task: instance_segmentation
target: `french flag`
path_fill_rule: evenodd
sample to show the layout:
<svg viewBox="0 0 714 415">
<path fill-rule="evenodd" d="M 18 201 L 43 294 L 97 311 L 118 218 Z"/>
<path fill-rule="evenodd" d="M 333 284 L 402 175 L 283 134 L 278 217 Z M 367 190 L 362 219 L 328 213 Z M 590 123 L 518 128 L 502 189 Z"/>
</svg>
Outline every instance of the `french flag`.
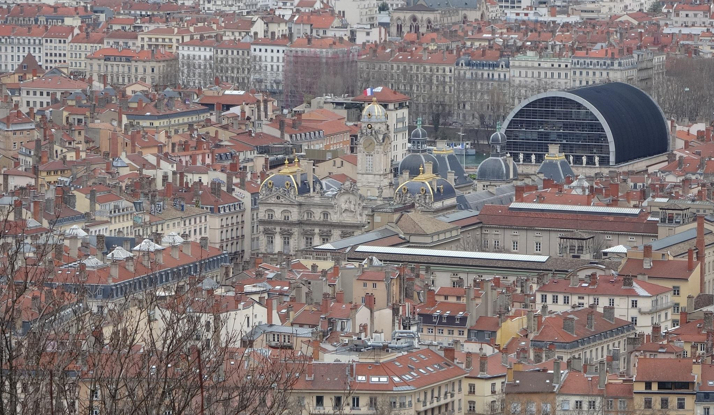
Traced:
<svg viewBox="0 0 714 415">
<path fill-rule="evenodd" d="M 365 97 L 366 96 L 372 96 L 374 92 L 375 91 L 371 88 L 368 88 L 363 91 Z"/>
</svg>

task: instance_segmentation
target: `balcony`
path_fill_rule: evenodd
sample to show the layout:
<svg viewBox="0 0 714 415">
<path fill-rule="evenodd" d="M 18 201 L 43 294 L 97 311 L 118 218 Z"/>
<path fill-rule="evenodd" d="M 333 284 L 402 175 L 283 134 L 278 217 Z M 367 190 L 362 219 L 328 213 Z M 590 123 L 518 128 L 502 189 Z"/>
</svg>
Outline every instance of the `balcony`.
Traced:
<svg viewBox="0 0 714 415">
<path fill-rule="evenodd" d="M 668 302 L 664 303 L 658 303 L 657 305 L 649 307 L 639 307 L 638 310 L 640 314 L 650 314 L 665 310 L 673 307 L 673 303 L 671 302 Z"/>
</svg>

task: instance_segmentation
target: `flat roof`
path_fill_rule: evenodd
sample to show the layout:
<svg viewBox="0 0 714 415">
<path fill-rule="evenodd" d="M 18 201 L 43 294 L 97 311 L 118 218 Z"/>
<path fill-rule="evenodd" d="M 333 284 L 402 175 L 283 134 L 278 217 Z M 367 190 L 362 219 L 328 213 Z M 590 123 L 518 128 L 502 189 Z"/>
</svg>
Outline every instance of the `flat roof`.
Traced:
<svg viewBox="0 0 714 415">
<path fill-rule="evenodd" d="M 549 256 L 513 254 L 478 252 L 443 250 L 415 248 L 383 247 L 375 246 L 358 246 L 354 252 L 376 254 L 389 254 L 406 255 L 430 257 L 457 258 L 492 260 L 507 261 L 530 262 L 544 263 L 548 260 Z"/>
<path fill-rule="evenodd" d="M 638 208 L 609 207 L 605 206 L 590 206 L 568 205 L 556 204 L 530 203 L 514 202 L 509 205 L 509 210 L 534 211 L 540 211 L 559 212 L 572 213 L 595 214 L 619 215 L 632 216 L 638 216 L 642 210 Z"/>
</svg>

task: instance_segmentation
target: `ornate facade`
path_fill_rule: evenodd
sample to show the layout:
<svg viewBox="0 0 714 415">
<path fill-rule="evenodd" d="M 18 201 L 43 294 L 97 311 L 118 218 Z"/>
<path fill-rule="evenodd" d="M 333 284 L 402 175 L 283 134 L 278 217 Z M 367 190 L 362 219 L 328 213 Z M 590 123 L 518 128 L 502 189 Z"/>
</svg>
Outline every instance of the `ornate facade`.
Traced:
<svg viewBox="0 0 714 415">
<path fill-rule="evenodd" d="M 357 150 L 357 178 L 361 194 L 370 197 L 376 196 L 381 199 L 384 192 L 392 188 L 393 184 L 393 175 L 391 169 L 391 134 L 387 120 L 387 112 L 375 99 L 370 105 L 366 106 L 362 113 L 359 143 Z"/>
<path fill-rule="evenodd" d="M 261 233 L 260 242 L 260 250 L 263 254 L 268 255 L 279 252 L 292 255 L 299 250 L 327 243 L 361 233 L 366 223 L 364 209 L 364 197 L 353 183 L 348 180 L 338 191 L 324 192 L 321 181 L 312 175 L 313 166 L 311 161 L 306 162 L 304 169 L 296 159 L 292 165 L 287 164 L 281 171 L 267 178 L 260 186 L 260 203 L 261 209 L 259 224 Z"/>
</svg>

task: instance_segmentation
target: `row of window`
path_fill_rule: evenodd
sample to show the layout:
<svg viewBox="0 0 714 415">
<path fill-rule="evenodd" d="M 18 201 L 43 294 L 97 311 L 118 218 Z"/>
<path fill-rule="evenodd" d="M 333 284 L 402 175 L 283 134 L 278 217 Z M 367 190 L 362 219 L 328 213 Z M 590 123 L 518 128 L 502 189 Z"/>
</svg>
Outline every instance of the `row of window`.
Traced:
<svg viewBox="0 0 714 415">
<path fill-rule="evenodd" d="M 275 212 L 272 210 L 266 210 L 266 214 L 265 218 L 268 220 L 275 220 Z M 282 211 L 281 214 L 283 220 L 287 221 L 291 221 L 291 213 L 288 211 Z M 306 211 L 304 214 L 304 219 L 309 220 L 314 220 L 314 213 L 311 211 Z M 330 216 L 329 212 L 322 212 L 320 215 L 321 220 L 328 221 L 330 220 Z"/>
<path fill-rule="evenodd" d="M 442 335 L 446 334 L 450 336 L 454 336 L 456 332 L 458 336 L 463 337 L 465 336 L 465 330 L 461 330 L 447 329 L 440 328 L 436 329 L 436 334 L 441 335 Z M 429 326 L 426 330 L 427 335 L 428 334 L 434 334 L 434 328 L 430 327 Z M 421 333 L 425 333 L 424 327 L 421 327 Z"/>
</svg>

